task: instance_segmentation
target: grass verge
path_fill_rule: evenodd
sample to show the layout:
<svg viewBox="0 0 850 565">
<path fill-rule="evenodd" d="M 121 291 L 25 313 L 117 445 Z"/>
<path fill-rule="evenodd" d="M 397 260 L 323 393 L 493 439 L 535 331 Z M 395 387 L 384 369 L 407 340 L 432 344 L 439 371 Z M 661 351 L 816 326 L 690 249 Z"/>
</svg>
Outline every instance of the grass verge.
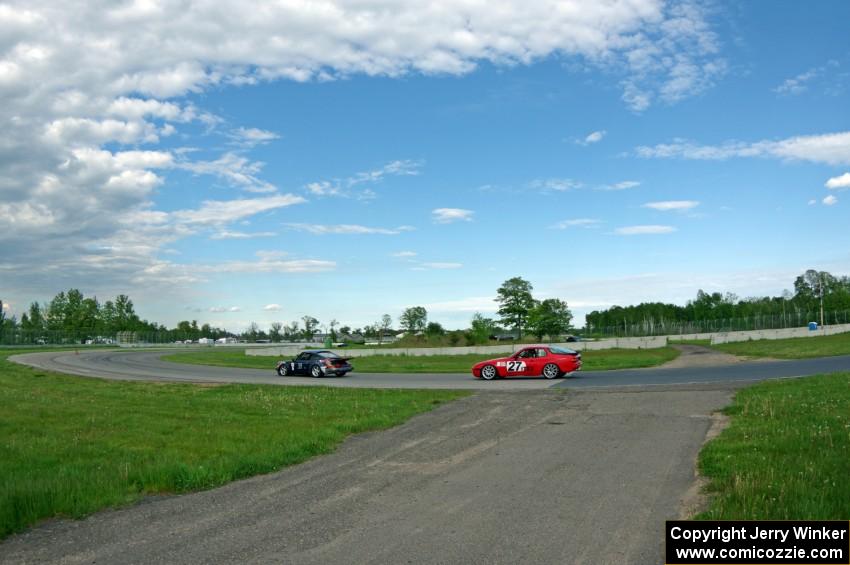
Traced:
<svg viewBox="0 0 850 565">
<path fill-rule="evenodd" d="M 713 348 L 726 353 L 743 356 L 758 357 L 769 357 L 779 359 L 797 359 L 850 354 L 850 333 L 844 333 L 826 336 L 794 338 L 775 340 L 762 340 L 721 344 L 712 346 Z"/>
<path fill-rule="evenodd" d="M 850 487 L 847 482 L 850 471 L 850 373 L 844 372 L 798 379 L 767 382 L 739 391 L 734 402 L 726 411 L 732 418 L 730 426 L 704 447 L 700 455 L 700 470 L 710 481 L 708 489 L 714 496 L 708 510 L 699 515 L 698 519 L 737 520 L 789 520 L 793 519 L 846 520 L 850 501 Z"/>
<path fill-rule="evenodd" d="M 487 355 L 471 354 L 472 355 L 400 356 L 381 355 L 353 358 L 351 362 L 357 372 L 374 373 L 467 373 L 476 362 L 500 356 L 491 354 Z M 582 352 L 583 370 L 605 370 L 656 366 L 676 358 L 680 352 L 670 347 L 638 350 L 626 349 L 616 349 Z M 264 369 L 272 371 L 280 357 L 260 356 L 246 356 L 243 349 L 235 350 L 229 348 L 179 352 L 162 358 L 168 361 L 193 364 Z"/>
<path fill-rule="evenodd" d="M 5 360 L 14 350 L 0 353 L 0 539 L 44 519 L 59 516 L 77 518 L 103 508 L 120 506 L 154 493 L 181 493 L 215 487 L 242 477 L 271 472 L 333 450 L 347 435 L 388 428 L 436 405 L 469 394 L 461 391 L 389 390 L 239 385 L 212 386 L 106 381 L 58 375 L 21 366 Z"/>
</svg>

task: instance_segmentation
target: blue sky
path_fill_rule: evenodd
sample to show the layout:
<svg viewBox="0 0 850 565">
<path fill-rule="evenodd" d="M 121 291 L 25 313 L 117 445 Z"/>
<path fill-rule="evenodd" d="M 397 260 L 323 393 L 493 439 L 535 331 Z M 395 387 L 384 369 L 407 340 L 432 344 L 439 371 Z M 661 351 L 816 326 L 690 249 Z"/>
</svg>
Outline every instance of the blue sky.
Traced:
<svg viewBox="0 0 850 565">
<path fill-rule="evenodd" d="M 701 289 L 737 292 L 740 296 L 778 294 L 808 267 L 850 274 L 850 103 L 850 40 L 839 22 L 850 21 L 848 3 L 672 3 L 638 0 L 599 7 L 595 2 L 505 2 L 498 10 L 454 1 L 432 10 L 413 2 L 299 5 L 246 15 L 236 2 L 207 6 L 135 1 L 102 14 L 67 14 L 62 6 L 3 5 L 0 18 L 11 39 L 0 46 L 1 118 L 11 134 L 0 145 L 0 244 L 11 253 L 0 273 L 0 297 L 11 303 L 11 314 L 71 286 L 104 298 L 128 292 L 142 316 L 171 325 L 188 318 L 238 330 L 250 323 L 290 322 L 306 314 L 358 327 L 419 304 L 446 327 L 465 327 L 475 311 L 493 314 L 495 289 L 509 277 L 530 279 L 537 297 L 566 299 L 580 321 L 586 311 L 649 300 L 683 303 Z"/>
</svg>

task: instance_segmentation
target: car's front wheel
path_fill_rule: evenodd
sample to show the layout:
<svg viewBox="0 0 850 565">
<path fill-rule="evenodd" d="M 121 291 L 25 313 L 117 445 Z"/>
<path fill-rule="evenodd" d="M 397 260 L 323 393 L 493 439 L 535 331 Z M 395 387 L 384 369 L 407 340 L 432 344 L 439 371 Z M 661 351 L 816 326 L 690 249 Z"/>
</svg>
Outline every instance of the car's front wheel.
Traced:
<svg viewBox="0 0 850 565">
<path fill-rule="evenodd" d="M 311 375 L 316 378 L 320 377 L 322 376 L 322 372 L 321 368 L 317 365 L 314 365 L 311 369 Z"/>
<path fill-rule="evenodd" d="M 496 368 L 492 365 L 485 365 L 481 370 L 481 377 L 486 380 L 492 380 L 498 377 Z"/>
<path fill-rule="evenodd" d="M 560 374 L 560 370 L 558 366 L 553 363 L 549 363 L 544 366 L 542 374 L 545 378 L 549 379 L 553 379 L 557 378 Z"/>
<path fill-rule="evenodd" d="M 280 376 L 284 377 L 289 375 L 289 368 L 288 364 L 284 363 L 278 367 L 277 371 Z"/>
</svg>

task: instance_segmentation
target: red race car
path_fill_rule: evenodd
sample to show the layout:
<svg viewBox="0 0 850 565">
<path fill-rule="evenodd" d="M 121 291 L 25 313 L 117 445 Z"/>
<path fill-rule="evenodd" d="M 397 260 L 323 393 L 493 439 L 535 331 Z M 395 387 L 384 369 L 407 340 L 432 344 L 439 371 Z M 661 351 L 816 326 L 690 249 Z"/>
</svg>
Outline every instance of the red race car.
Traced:
<svg viewBox="0 0 850 565">
<path fill-rule="evenodd" d="M 472 372 L 475 377 L 490 380 L 505 377 L 523 377 L 542 376 L 548 379 L 553 379 L 580 370 L 582 364 L 581 353 L 573 350 L 556 346 L 537 345 L 522 348 L 509 357 L 489 360 L 478 363 L 472 367 Z"/>
</svg>

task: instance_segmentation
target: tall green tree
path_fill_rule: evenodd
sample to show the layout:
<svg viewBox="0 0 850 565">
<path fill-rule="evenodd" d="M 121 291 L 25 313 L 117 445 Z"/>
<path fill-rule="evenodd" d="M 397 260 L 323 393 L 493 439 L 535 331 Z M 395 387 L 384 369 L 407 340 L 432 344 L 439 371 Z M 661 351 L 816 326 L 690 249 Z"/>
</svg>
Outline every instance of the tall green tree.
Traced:
<svg viewBox="0 0 850 565">
<path fill-rule="evenodd" d="M 529 314 L 536 304 L 531 293 L 533 287 L 530 282 L 518 277 L 514 277 L 504 282 L 497 292 L 496 300 L 499 304 L 498 312 L 501 323 L 518 331 L 518 337 L 522 337 L 522 332 L 526 325 Z"/>
<path fill-rule="evenodd" d="M 496 325 L 494 320 L 486 317 L 482 314 L 477 312 L 472 316 L 470 334 L 475 344 L 482 344 L 487 343 L 491 335 L 495 333 Z"/>
<path fill-rule="evenodd" d="M 542 340 L 543 336 L 547 335 L 551 337 L 562 335 L 568 332 L 572 318 L 572 314 L 568 307 L 566 302 L 558 299 L 545 299 L 538 304 L 529 312 L 528 324 L 529 328 L 538 340 Z"/>
<path fill-rule="evenodd" d="M 400 325 L 406 331 L 412 333 L 423 331 L 427 324 L 427 310 L 421 306 L 414 306 L 404 310 L 399 320 Z"/>
</svg>

